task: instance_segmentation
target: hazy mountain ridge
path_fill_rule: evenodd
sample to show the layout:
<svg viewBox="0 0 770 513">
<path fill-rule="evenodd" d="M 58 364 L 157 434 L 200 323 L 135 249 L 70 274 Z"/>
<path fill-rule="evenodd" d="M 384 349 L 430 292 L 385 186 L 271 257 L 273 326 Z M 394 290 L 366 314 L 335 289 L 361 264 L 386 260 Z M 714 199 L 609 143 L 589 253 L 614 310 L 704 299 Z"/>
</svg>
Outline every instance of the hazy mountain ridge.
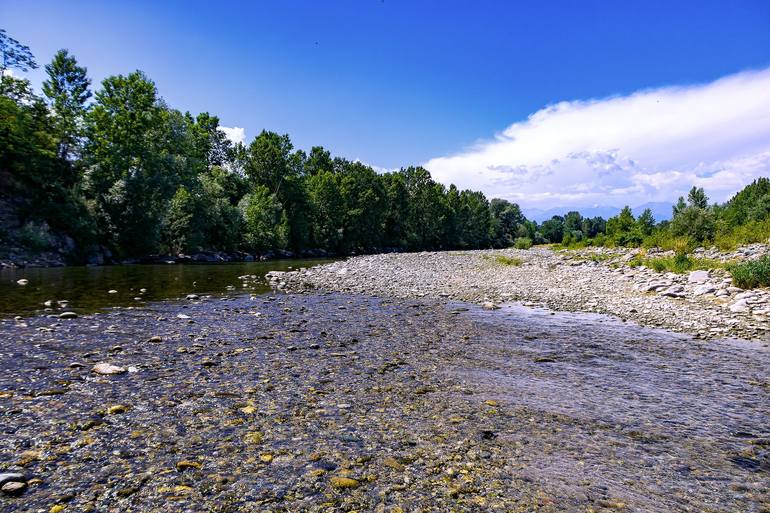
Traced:
<svg viewBox="0 0 770 513">
<path fill-rule="evenodd" d="M 528 208 L 522 208 L 522 211 L 528 219 L 539 223 L 549 219 L 555 215 L 563 216 L 568 212 L 573 211 L 577 211 L 584 217 L 593 217 L 600 216 L 607 219 L 618 214 L 622 209 L 622 207 L 605 206 L 597 206 L 593 207 L 556 207 L 548 209 Z M 649 202 L 632 208 L 634 215 L 638 217 L 647 207 L 651 210 L 656 221 L 669 220 L 672 216 L 672 204 L 664 202 Z"/>
</svg>

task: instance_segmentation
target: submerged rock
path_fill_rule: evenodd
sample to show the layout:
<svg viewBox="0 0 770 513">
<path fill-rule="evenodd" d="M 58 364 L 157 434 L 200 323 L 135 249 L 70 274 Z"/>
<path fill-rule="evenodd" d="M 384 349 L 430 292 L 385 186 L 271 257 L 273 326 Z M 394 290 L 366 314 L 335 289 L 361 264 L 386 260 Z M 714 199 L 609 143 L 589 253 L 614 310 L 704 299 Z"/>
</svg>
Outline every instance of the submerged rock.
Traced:
<svg viewBox="0 0 770 513">
<path fill-rule="evenodd" d="M 127 372 L 126 368 L 107 363 L 98 363 L 92 368 L 92 372 L 97 374 L 104 375 L 111 375 L 122 374 Z"/>
</svg>

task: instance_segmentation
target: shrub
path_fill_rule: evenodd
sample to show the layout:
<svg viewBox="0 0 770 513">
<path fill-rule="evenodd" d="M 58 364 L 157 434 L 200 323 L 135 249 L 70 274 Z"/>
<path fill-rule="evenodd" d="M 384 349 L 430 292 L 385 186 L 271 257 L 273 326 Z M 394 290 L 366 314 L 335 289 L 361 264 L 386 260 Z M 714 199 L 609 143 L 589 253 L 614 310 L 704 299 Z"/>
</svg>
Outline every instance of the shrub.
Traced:
<svg viewBox="0 0 770 513">
<path fill-rule="evenodd" d="M 18 241 L 22 247 L 26 248 L 32 251 L 43 251 L 49 249 L 51 245 L 48 235 L 48 229 L 44 226 L 36 225 L 30 222 L 24 225 L 19 231 L 17 235 Z"/>
<path fill-rule="evenodd" d="M 527 237 L 520 237 L 515 239 L 514 243 L 514 247 L 517 249 L 521 249 L 525 250 L 530 249 L 533 243 L 532 239 L 531 239 Z"/>
<path fill-rule="evenodd" d="M 728 266 L 728 270 L 731 272 L 734 284 L 739 287 L 749 289 L 764 286 L 770 286 L 770 257 L 764 256 L 758 260 L 735 264 Z"/>
<path fill-rule="evenodd" d="M 494 258 L 495 262 L 501 265 L 510 266 L 518 266 L 522 264 L 522 259 L 514 257 L 510 257 L 503 255 L 496 255 Z"/>
</svg>

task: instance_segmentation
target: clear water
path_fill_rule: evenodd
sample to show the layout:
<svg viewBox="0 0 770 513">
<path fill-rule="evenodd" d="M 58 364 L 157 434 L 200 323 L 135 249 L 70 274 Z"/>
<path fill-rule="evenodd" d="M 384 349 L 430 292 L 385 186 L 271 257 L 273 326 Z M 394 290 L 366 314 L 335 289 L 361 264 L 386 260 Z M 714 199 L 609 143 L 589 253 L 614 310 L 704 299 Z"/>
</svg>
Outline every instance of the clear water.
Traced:
<svg viewBox="0 0 770 513">
<path fill-rule="evenodd" d="M 27 315 L 43 312 L 49 307 L 53 313 L 65 310 L 83 313 L 116 306 L 140 306 L 146 302 L 183 297 L 188 294 L 218 294 L 237 291 L 252 293 L 268 292 L 269 286 L 263 277 L 267 272 L 275 270 L 284 271 L 326 263 L 332 260 L 313 259 L 309 260 L 281 260 L 265 262 L 249 262 L 192 265 L 138 265 L 83 267 L 0 269 L 0 316 Z M 29 280 L 25 286 L 16 283 L 22 279 Z M 45 306 L 49 300 L 51 307 Z"/>
</svg>

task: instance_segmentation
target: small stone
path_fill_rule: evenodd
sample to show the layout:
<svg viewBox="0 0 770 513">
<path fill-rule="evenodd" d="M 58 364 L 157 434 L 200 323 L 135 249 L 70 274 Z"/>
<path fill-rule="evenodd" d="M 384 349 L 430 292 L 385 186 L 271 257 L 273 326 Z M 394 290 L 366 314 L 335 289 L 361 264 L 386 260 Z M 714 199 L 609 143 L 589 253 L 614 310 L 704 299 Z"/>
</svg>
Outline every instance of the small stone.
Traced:
<svg viewBox="0 0 770 513">
<path fill-rule="evenodd" d="M 24 286 L 28 284 L 29 282 L 29 280 L 27 279 L 20 279 L 15 282 L 19 285 Z"/>
<path fill-rule="evenodd" d="M 487 301 L 482 303 L 482 308 L 486 310 L 495 310 L 500 308 L 499 306 L 490 301 Z"/>
<path fill-rule="evenodd" d="M 187 469 L 198 469 L 202 468 L 202 464 L 198 462 L 186 460 L 183 460 L 176 463 L 176 469 L 181 472 Z"/>
<path fill-rule="evenodd" d="M 12 496 L 21 495 L 28 486 L 26 482 L 18 481 L 12 481 L 3 485 L 0 489 L 4 494 Z"/>
<path fill-rule="evenodd" d="M 265 463 L 270 463 L 273 461 L 274 457 L 271 453 L 265 453 L 260 455 L 260 460 Z"/>
<path fill-rule="evenodd" d="M 188 294 L 186 297 L 187 300 L 196 300 L 200 299 L 199 295 L 195 294 Z"/>
<path fill-rule="evenodd" d="M 113 375 L 126 373 L 128 371 L 123 367 L 117 366 L 107 363 L 98 363 L 92 368 L 92 372 L 102 375 Z"/>
<path fill-rule="evenodd" d="M 484 401 L 484 404 L 488 406 L 495 407 L 499 406 L 499 402 L 495 400 L 488 400 Z"/>
<path fill-rule="evenodd" d="M 112 415 L 125 413 L 128 409 L 128 407 L 124 405 L 115 405 L 108 408 L 106 413 Z"/>
<path fill-rule="evenodd" d="M 158 343 L 162 342 L 162 338 L 159 336 L 152 336 L 146 341 L 149 343 Z"/>
<path fill-rule="evenodd" d="M 388 457 L 383 460 L 383 465 L 384 465 L 395 470 L 402 471 L 405 469 L 405 466 L 392 457 Z"/>
<path fill-rule="evenodd" d="M 118 293 L 118 291 L 114 289 L 110 289 L 109 291 L 108 289 L 108 294 L 114 294 Z"/>
<path fill-rule="evenodd" d="M 60 319 L 74 319 L 78 317 L 77 313 L 70 311 L 66 311 L 68 312 L 63 312 L 57 317 Z"/>
<path fill-rule="evenodd" d="M 257 445 L 263 443 L 263 434 L 260 432 L 249 432 L 244 437 L 244 441 L 246 444 Z"/>
<path fill-rule="evenodd" d="M 357 488 L 361 483 L 357 480 L 352 478 L 337 476 L 335 476 L 330 478 L 330 484 L 333 488 L 338 489 L 348 489 Z"/>
</svg>

